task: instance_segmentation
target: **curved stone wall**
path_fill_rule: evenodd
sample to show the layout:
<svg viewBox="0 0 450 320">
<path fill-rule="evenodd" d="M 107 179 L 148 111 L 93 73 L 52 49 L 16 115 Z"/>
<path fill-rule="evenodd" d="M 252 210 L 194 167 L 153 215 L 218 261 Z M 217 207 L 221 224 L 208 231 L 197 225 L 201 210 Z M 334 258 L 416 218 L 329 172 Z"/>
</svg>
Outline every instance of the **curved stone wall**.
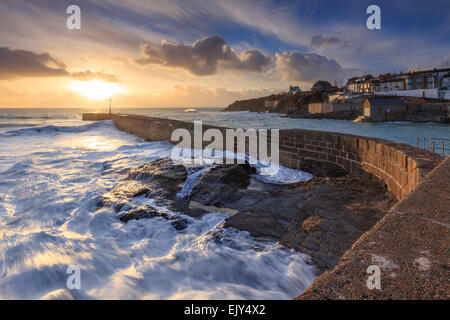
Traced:
<svg viewBox="0 0 450 320">
<path fill-rule="evenodd" d="M 376 176 L 386 183 L 390 191 L 400 200 L 412 191 L 419 182 L 435 167 L 442 161 L 442 157 L 436 154 L 404 144 L 380 139 L 329 132 L 294 129 L 280 131 L 280 163 L 291 168 L 301 169 L 301 159 L 308 158 L 332 162 L 340 165 L 349 172 L 354 172 L 362 169 Z"/>
<path fill-rule="evenodd" d="M 349 172 L 355 172 L 359 170 L 364 170 L 376 176 L 385 182 L 391 192 L 400 200 L 410 193 L 425 176 L 444 159 L 439 155 L 407 145 L 381 139 L 337 133 L 297 129 L 280 130 L 279 138 L 280 150 L 280 164 L 293 169 L 301 169 L 303 159 L 313 159 L 337 163 Z M 134 115 L 116 114 L 96 114 L 83 114 L 83 120 L 95 120 L 112 119 L 117 127 L 122 130 L 139 136 L 151 141 L 169 141 L 174 129 L 183 128 L 193 132 L 193 123 L 174 120 Z M 223 132 L 228 128 L 203 125 L 203 129 L 216 128 Z"/>
</svg>

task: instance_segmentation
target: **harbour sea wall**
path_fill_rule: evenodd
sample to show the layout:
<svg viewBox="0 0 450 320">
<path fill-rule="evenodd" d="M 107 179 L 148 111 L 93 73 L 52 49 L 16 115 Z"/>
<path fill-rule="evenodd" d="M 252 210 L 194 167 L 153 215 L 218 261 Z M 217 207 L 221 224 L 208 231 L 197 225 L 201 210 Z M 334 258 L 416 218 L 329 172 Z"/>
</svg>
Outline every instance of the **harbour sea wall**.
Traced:
<svg viewBox="0 0 450 320">
<path fill-rule="evenodd" d="M 339 165 L 350 173 L 362 170 L 369 172 L 384 181 L 391 192 L 400 200 L 410 193 L 421 180 L 438 164 L 442 161 L 442 157 L 436 154 L 404 144 L 394 142 L 381 139 L 329 132 L 298 129 L 285 129 L 279 131 L 280 159 L 280 164 L 293 169 L 301 169 L 303 159 L 312 159 L 331 162 Z M 122 130 L 139 136 L 150 141 L 169 141 L 174 130 L 178 128 L 183 128 L 192 132 L 192 138 L 194 128 L 193 123 L 174 120 L 135 115 L 96 113 L 84 113 L 82 120 L 113 120 L 116 127 Z M 203 125 L 203 129 L 215 128 L 224 132 L 227 128 L 223 127 Z M 205 141 L 203 147 L 210 143 Z"/>
<path fill-rule="evenodd" d="M 339 262 L 332 270 L 322 273 L 297 299 L 303 300 L 320 299 L 405 299 L 411 300 L 422 299 L 448 300 L 450 296 L 450 290 L 448 283 L 450 272 L 448 268 L 448 250 L 450 222 L 448 205 L 450 201 L 450 155 L 439 165 L 420 181 L 415 190 L 402 201 L 398 202 L 374 227 L 366 232 L 344 253 Z M 371 275 L 367 272 L 367 268 L 372 265 L 380 267 L 380 288 L 371 290 L 367 286 L 368 279 Z"/>
<path fill-rule="evenodd" d="M 328 132 L 299 129 L 279 130 L 280 164 L 293 169 L 302 169 L 302 159 L 311 159 L 331 162 L 339 165 L 351 173 L 362 169 L 381 179 L 400 202 L 377 225 L 362 236 L 342 258 L 340 263 L 331 271 L 323 273 L 299 298 L 308 299 L 337 299 L 342 298 L 363 299 L 370 296 L 377 298 L 409 298 L 413 297 L 426 298 L 439 298 L 444 294 L 438 285 L 439 280 L 445 283 L 443 276 L 449 271 L 444 268 L 447 263 L 435 264 L 435 262 L 445 259 L 446 237 L 449 225 L 448 210 L 444 205 L 449 203 L 449 183 L 450 161 L 436 154 L 404 144 L 375 138 Z M 112 120 L 118 129 L 137 135 L 149 141 L 169 141 L 174 130 L 180 127 L 189 130 L 193 136 L 194 127 L 193 123 L 174 120 L 135 115 L 117 114 L 84 113 L 82 120 Z M 368 276 L 366 270 L 369 265 L 381 265 L 385 288 L 378 290 L 369 290 L 365 282 Z M 214 128 L 222 131 L 224 135 L 227 128 L 214 126 L 203 125 L 203 130 Z M 396 282 L 411 278 L 415 278 L 414 283 L 401 285 Z M 421 278 L 422 274 L 417 275 L 422 269 L 436 272 Z M 430 289 L 428 283 L 435 280 L 436 286 Z M 367 246 L 361 251 L 355 248 L 363 244 Z M 402 245 L 402 250 L 396 251 L 396 244 Z M 407 261 L 412 263 L 404 265 L 398 261 Z M 410 232 L 407 222 L 412 224 Z M 384 290 L 391 285 L 390 292 Z M 422 236 L 424 231 L 429 232 L 426 236 Z M 203 148 L 211 142 L 204 142 Z M 433 243 L 433 233 L 437 240 Z M 409 291 L 408 285 L 415 287 Z M 429 249 L 420 251 L 422 247 Z M 428 245 L 422 241 L 428 241 Z"/>
</svg>

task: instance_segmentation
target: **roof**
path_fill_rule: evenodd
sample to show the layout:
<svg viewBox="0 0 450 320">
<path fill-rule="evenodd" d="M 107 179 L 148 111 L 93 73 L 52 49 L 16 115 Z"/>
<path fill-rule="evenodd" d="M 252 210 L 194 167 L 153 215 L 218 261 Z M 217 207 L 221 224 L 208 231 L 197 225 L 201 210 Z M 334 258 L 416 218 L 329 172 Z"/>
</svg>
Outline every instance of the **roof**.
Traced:
<svg viewBox="0 0 450 320">
<path fill-rule="evenodd" d="M 404 104 L 403 100 L 396 98 L 398 99 L 392 98 L 382 98 L 384 99 L 376 98 L 367 98 L 371 106 L 404 106 Z"/>
<path fill-rule="evenodd" d="M 444 68 L 442 69 L 434 69 L 419 71 L 414 71 L 407 73 L 410 74 L 416 74 L 425 73 L 429 73 L 440 72 L 438 73 L 450 71 L 450 68 Z"/>
<path fill-rule="evenodd" d="M 333 86 L 327 81 L 320 80 L 316 82 L 313 86 L 313 88 L 315 87 L 330 88 Z"/>
</svg>

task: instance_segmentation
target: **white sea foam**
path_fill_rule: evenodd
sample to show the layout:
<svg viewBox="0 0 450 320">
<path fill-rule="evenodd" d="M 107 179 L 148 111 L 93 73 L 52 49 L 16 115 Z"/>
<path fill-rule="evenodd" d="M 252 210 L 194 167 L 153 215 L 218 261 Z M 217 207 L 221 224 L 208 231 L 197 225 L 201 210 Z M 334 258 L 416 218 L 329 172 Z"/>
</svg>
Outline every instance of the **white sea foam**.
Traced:
<svg viewBox="0 0 450 320">
<path fill-rule="evenodd" d="M 92 123 L 70 120 L 38 122 L 35 127 L 0 132 L 0 264 L 0 298 L 51 299 L 85 298 L 188 299 L 206 298 L 289 299 L 297 295 L 311 283 L 316 275 L 306 256 L 283 248 L 276 244 L 256 241 L 245 232 L 220 227 L 227 216 L 216 212 L 197 219 L 184 216 L 182 212 L 172 212 L 163 207 L 157 208 L 171 215 L 180 215 L 189 221 L 188 228 L 180 232 L 174 229 L 169 221 L 161 218 L 134 220 L 125 224 L 119 221 L 113 209 L 96 207 L 102 195 L 122 181 L 128 169 L 159 158 L 169 156 L 172 145 L 166 142 L 148 142 L 117 130 L 110 121 Z M 66 286 L 68 265 L 78 265 L 81 270 L 81 290 L 68 290 Z M 180 194 L 189 193 L 197 177 L 206 172 L 206 168 L 192 171 Z M 136 205 L 155 205 L 151 198 L 138 197 L 133 200 Z"/>
</svg>

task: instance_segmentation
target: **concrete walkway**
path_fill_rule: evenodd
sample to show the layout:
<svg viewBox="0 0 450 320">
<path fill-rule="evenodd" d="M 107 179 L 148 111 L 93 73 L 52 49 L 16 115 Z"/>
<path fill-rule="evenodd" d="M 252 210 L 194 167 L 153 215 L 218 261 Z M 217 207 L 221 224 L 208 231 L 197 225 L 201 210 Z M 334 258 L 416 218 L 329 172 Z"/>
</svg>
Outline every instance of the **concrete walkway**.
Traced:
<svg viewBox="0 0 450 320">
<path fill-rule="evenodd" d="M 361 236 L 343 256 L 338 264 L 334 269 L 319 276 L 313 283 L 298 299 L 450 299 L 449 235 L 450 221 L 450 155 L 424 179 L 410 195 L 400 202 L 381 220 L 370 230 Z M 381 273 L 381 289 L 368 289 L 367 284 L 368 275 L 367 268 L 371 265 L 376 265 L 380 267 Z"/>
</svg>

